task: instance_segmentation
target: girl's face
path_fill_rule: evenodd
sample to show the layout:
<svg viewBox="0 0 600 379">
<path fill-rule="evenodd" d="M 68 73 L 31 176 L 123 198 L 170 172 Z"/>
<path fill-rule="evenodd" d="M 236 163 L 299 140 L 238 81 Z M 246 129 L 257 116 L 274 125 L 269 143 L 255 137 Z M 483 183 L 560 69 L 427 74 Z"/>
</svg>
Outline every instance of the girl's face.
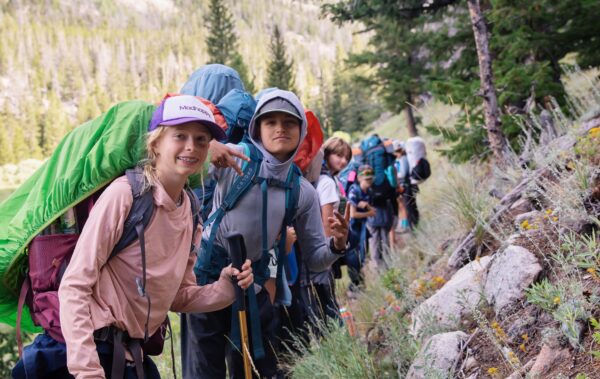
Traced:
<svg viewBox="0 0 600 379">
<path fill-rule="evenodd" d="M 157 157 L 155 164 L 156 169 L 160 177 L 168 177 L 179 176 L 179 179 L 185 180 L 192 174 L 199 172 L 207 156 L 209 143 L 211 139 L 211 135 L 207 127 L 197 122 L 190 122 L 188 123 L 166 127 L 163 133 L 155 143 L 153 149 Z"/>
<path fill-rule="evenodd" d="M 348 162 L 347 158 L 344 156 L 339 155 L 334 153 L 333 153 L 331 154 L 330 154 L 327 160 L 327 165 L 330 170 L 331 170 L 333 175 L 337 174 L 341 171 L 347 166 Z"/>
</svg>

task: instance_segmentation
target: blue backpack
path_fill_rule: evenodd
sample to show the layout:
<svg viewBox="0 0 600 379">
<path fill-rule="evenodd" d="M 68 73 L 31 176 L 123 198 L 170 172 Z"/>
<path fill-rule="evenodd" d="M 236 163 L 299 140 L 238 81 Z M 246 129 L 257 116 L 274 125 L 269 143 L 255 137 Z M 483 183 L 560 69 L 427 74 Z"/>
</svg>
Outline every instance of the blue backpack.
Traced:
<svg viewBox="0 0 600 379">
<path fill-rule="evenodd" d="M 392 153 L 388 152 L 383 141 L 378 135 L 374 134 L 361 142 L 360 147 L 362 151 L 362 164 L 368 164 L 373 168 L 374 174 L 374 181 L 372 187 L 372 199 L 375 206 L 383 207 L 386 206 L 387 200 L 394 199 L 395 195 L 395 189 L 397 186 L 397 180 L 394 167 L 395 157 Z"/>
</svg>

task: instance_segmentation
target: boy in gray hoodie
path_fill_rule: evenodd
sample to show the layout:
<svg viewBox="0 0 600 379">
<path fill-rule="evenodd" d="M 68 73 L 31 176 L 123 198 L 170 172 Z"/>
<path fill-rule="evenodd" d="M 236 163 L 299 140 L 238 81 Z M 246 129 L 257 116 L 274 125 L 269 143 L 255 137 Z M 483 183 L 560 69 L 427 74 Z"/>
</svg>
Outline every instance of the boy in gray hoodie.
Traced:
<svg viewBox="0 0 600 379">
<path fill-rule="evenodd" d="M 212 231 L 214 224 L 207 223 L 203 231 L 203 241 L 195 268 L 199 284 L 206 284 L 218 279 L 215 275 L 220 267 L 230 264 L 228 254 L 230 247 L 225 236 L 234 231 L 243 235 L 249 259 L 255 262 L 262 262 L 270 257 L 264 255 L 265 247 L 270 248 L 277 243 L 284 220 L 286 204 L 286 190 L 278 186 L 263 183 L 285 183 L 298 148 L 306 134 L 307 122 L 303 106 L 295 94 L 289 91 L 275 90 L 261 97 L 249 126 L 247 143 L 251 143 L 263 156 L 257 177 L 265 180 L 252 186 L 237 203 L 235 207 L 224 215 L 216 231 Z M 217 312 L 184 315 L 182 319 L 182 354 L 184 378 L 226 378 L 225 357 L 230 343 L 228 338 L 231 328 L 231 307 Z M 345 252 L 348 230 L 347 222 L 338 212 L 329 220 L 332 238 L 327 239 L 324 234 L 317 193 L 312 185 L 304 178 L 300 178 L 298 203 L 293 223 L 299 237 L 298 243 L 309 269 L 316 272 L 325 270 Z M 268 294 L 262 287 L 269 275 L 267 265 L 258 264 L 255 269 L 255 285 L 264 339 L 269 340 L 272 310 Z M 213 175 L 218 184 L 213 199 L 212 213 L 216 213 L 239 176 L 234 169 L 217 163 Z M 262 377 L 274 377 L 277 373 L 277 359 L 270 343 L 264 343 L 265 357 L 253 362 Z M 241 355 L 235 348 L 228 359 L 229 371 L 232 377 L 242 377 L 243 373 L 240 368 Z M 241 145 L 226 145 L 237 152 L 244 152 L 245 148 Z M 212 233 L 213 233 L 213 248 L 207 248 Z M 236 158 L 238 165 L 245 165 L 241 158 Z M 266 224 L 263 225 L 263 211 L 266 211 Z M 263 240 L 262 228 L 266 228 L 266 235 Z M 263 276 L 260 272 L 262 268 L 267 269 Z"/>
</svg>

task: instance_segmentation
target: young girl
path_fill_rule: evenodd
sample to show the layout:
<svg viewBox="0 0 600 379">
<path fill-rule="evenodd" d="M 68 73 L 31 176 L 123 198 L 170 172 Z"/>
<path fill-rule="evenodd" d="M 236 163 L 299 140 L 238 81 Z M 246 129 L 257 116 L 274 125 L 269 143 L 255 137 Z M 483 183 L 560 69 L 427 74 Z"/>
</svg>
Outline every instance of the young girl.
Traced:
<svg viewBox="0 0 600 379">
<path fill-rule="evenodd" d="M 351 146 L 339 137 L 331 137 L 324 144 L 322 148 L 323 154 L 323 166 L 316 184 L 316 190 L 318 195 L 324 232 L 326 237 L 330 237 L 331 233 L 328 220 L 334 215 L 334 211 L 345 214 L 345 204 L 343 205 L 344 209 L 340 209 L 341 198 L 345 196 L 335 176 L 346 167 L 352 156 Z M 324 320 L 326 316 L 333 319 L 339 318 L 337 302 L 334 291 L 334 284 L 331 267 L 323 272 L 310 272 L 310 283 L 305 283 L 304 291 L 312 308 L 313 315 Z"/>
<path fill-rule="evenodd" d="M 193 227 L 191 200 L 184 189 L 189 176 L 200 171 L 206 158 L 210 139 L 224 139 L 224 134 L 214 121 L 214 116 L 206 106 L 193 96 L 182 95 L 165 99 L 155 111 L 148 129 L 147 158 L 143 163 L 145 184 L 153 196 L 155 207 L 153 216 L 144 233 L 146 262 L 141 259 L 140 240 L 136 241 L 108 260 L 112 250 L 121 235 L 133 201 L 131 188 L 126 177 L 116 178 L 104 191 L 94 206 L 84 227 L 61 283 L 59 291 L 61 325 L 67 348 L 67 365 L 70 373 L 77 378 L 159 378 L 158 370 L 147 355 L 142 358 L 138 346 L 145 336 L 150 336 L 160 327 L 169 310 L 179 312 L 206 312 L 219 310 L 232 304 L 235 297 L 232 277 L 237 276 L 238 285 L 245 289 L 254 281 L 249 261 L 244 262 L 241 272 L 229 266 L 223 269 L 219 280 L 201 287 L 197 285 L 193 270 L 197 254 L 189 249 L 192 244 L 199 246 L 200 233 L 195 233 L 197 241 L 192 241 Z M 123 372 L 116 374 L 113 366 L 123 362 L 123 354 L 127 360 Z M 145 292 L 139 290 L 143 264 L 145 268 Z M 121 336 L 121 342 L 117 338 L 99 339 L 100 335 Z"/>
</svg>

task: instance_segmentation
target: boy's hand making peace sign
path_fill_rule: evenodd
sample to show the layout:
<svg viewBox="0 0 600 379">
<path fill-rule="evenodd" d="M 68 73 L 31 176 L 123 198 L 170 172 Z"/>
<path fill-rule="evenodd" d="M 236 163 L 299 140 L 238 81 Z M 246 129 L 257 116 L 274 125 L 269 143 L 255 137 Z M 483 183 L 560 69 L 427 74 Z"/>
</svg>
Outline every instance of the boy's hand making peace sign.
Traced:
<svg viewBox="0 0 600 379">
<path fill-rule="evenodd" d="M 330 231 L 333 238 L 334 246 L 336 250 L 345 250 L 348 237 L 349 228 L 350 210 L 350 204 L 349 201 L 346 205 L 343 217 L 338 211 L 334 211 L 334 217 L 329 217 L 328 219 Z"/>
</svg>

